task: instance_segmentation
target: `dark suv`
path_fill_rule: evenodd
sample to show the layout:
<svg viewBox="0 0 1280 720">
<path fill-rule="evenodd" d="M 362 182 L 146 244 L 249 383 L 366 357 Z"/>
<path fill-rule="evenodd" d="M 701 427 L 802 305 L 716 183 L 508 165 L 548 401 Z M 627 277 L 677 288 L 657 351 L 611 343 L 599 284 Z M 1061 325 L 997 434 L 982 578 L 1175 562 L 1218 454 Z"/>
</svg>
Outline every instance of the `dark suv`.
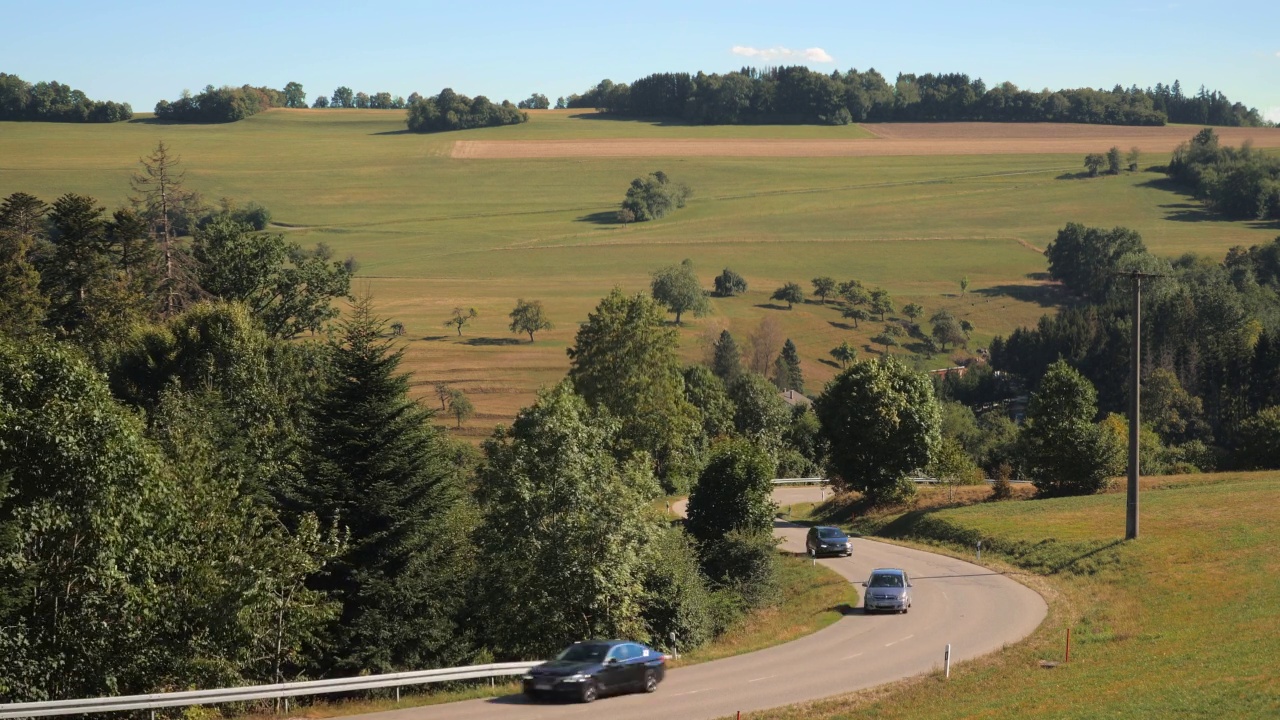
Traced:
<svg viewBox="0 0 1280 720">
<path fill-rule="evenodd" d="M 814 526 L 808 531 L 806 542 L 806 550 L 811 557 L 828 554 L 851 556 L 852 550 L 850 538 L 839 528 L 826 526 Z"/>
</svg>

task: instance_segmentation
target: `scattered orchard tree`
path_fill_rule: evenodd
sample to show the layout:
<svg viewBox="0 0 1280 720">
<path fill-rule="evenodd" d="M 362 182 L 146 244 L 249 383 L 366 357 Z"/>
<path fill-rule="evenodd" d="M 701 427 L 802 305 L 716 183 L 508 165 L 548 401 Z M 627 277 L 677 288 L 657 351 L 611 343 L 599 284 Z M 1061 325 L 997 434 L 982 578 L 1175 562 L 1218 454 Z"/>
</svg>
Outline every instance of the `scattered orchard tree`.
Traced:
<svg viewBox="0 0 1280 720">
<path fill-rule="evenodd" d="M 676 209 L 683 208 L 692 191 L 686 184 L 671 181 L 667 175 L 661 171 L 657 171 L 644 178 L 637 178 L 632 181 L 622 205 L 623 209 L 628 209 L 632 211 L 637 222 L 659 219 Z"/>
<path fill-rule="evenodd" d="M 681 325 L 682 315 L 687 312 L 699 318 L 710 312 L 710 305 L 693 269 L 693 265 L 691 259 L 685 259 L 681 264 L 664 267 L 653 274 L 651 282 L 651 291 L 654 299 L 676 315 L 675 323 Z"/>
<path fill-rule="evenodd" d="M 837 290 L 837 283 L 835 279 L 825 276 L 811 279 L 814 290 L 814 295 L 820 298 L 821 303 L 825 305 L 827 298 L 836 294 Z"/>
<path fill-rule="evenodd" d="M 519 298 L 516 306 L 509 315 L 511 320 L 510 331 L 514 333 L 527 333 L 530 338 L 530 343 L 534 342 L 534 334 L 542 330 L 553 329 L 553 325 L 547 317 L 540 300 L 526 301 Z"/>
<path fill-rule="evenodd" d="M 725 268 L 719 276 L 714 281 L 715 292 L 718 296 L 725 297 L 729 297 L 739 293 L 747 292 L 747 283 L 743 277 L 729 268 Z"/>
<path fill-rule="evenodd" d="M 857 357 L 857 349 L 846 340 L 830 351 L 831 356 L 837 361 L 842 369 L 846 368 L 849 364 L 855 361 Z"/>
<path fill-rule="evenodd" d="M 786 302 L 789 310 L 793 308 L 793 303 L 802 303 L 804 299 L 804 294 L 800 285 L 793 282 L 789 282 L 775 291 L 770 298 L 773 300 L 778 300 Z"/>
<path fill-rule="evenodd" d="M 1085 156 L 1084 166 L 1088 169 L 1090 177 L 1096 177 L 1107 162 L 1106 158 L 1103 154 L 1097 153 L 1092 153 Z"/>
<path fill-rule="evenodd" d="M 477 311 L 473 308 L 467 309 L 460 307 L 455 307 L 452 312 L 451 316 L 442 324 L 446 327 L 452 327 L 456 328 L 458 336 L 462 336 L 462 329 L 471 323 L 478 315 Z"/>
</svg>

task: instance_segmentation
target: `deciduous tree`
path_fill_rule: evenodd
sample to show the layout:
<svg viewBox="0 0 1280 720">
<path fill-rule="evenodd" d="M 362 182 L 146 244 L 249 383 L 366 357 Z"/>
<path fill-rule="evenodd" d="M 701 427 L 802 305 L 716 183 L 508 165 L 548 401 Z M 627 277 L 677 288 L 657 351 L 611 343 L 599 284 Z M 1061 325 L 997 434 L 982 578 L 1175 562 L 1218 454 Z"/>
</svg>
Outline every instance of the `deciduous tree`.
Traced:
<svg viewBox="0 0 1280 720">
<path fill-rule="evenodd" d="M 477 311 L 473 308 L 467 309 L 460 307 L 455 307 L 449 319 L 444 322 L 444 327 L 452 327 L 456 328 L 458 336 L 462 336 L 462 329 L 471 323 L 478 315 Z"/>
<path fill-rule="evenodd" d="M 812 280 L 815 296 L 819 297 L 823 305 L 825 305 L 827 298 L 837 293 L 837 281 L 831 277 L 823 276 L 814 278 Z"/>
<path fill-rule="evenodd" d="M 775 506 L 771 498 L 774 463 L 766 451 L 751 441 L 739 438 L 722 441 L 713 447 L 706 468 L 702 471 L 689 499 L 686 526 L 691 535 L 702 542 L 717 541 L 733 530 L 753 532 L 771 532 Z"/>
<path fill-rule="evenodd" d="M 519 298 L 516 306 L 509 315 L 511 321 L 510 330 L 514 333 L 524 332 L 530 336 L 530 343 L 534 342 L 534 333 L 538 331 L 552 329 L 554 326 L 546 316 L 541 300 L 526 301 Z"/>
<path fill-rule="evenodd" d="M 1105 488 L 1111 475 L 1119 471 L 1123 460 L 1123 447 L 1113 435 L 1092 422 L 1097 413 L 1096 392 L 1090 382 L 1062 359 L 1050 366 L 1030 400 L 1027 411 L 1027 420 L 1020 434 L 1021 455 L 1028 474 L 1040 493 L 1046 496 L 1093 494 Z"/>
<path fill-rule="evenodd" d="M 813 403 L 830 449 L 829 465 L 847 486 L 864 493 L 875 502 L 888 501 L 913 490 L 904 480 L 907 472 L 927 466 L 940 437 L 940 409 L 927 378 L 891 358 L 881 362 L 857 362 L 837 376 Z"/>
<path fill-rule="evenodd" d="M 725 297 L 729 297 L 739 293 L 747 292 L 747 282 L 742 276 L 729 268 L 725 268 L 719 276 L 717 276 L 714 282 L 715 292 L 718 296 Z"/>
<path fill-rule="evenodd" d="M 846 368 L 850 363 L 856 360 L 857 356 L 857 349 L 846 340 L 830 351 L 830 355 L 837 361 L 842 369 Z"/>
<path fill-rule="evenodd" d="M 804 293 L 799 283 L 789 282 L 783 286 L 774 291 L 771 297 L 772 300 L 778 300 L 786 302 L 789 310 L 793 308 L 793 303 L 802 303 L 804 300 Z"/>
<path fill-rule="evenodd" d="M 687 312 L 699 318 L 710 312 L 710 305 L 694 271 L 692 261 L 686 258 L 680 265 L 667 266 L 654 272 L 651 282 L 651 291 L 654 299 L 676 314 L 676 325 L 681 324 L 682 315 Z"/>
</svg>

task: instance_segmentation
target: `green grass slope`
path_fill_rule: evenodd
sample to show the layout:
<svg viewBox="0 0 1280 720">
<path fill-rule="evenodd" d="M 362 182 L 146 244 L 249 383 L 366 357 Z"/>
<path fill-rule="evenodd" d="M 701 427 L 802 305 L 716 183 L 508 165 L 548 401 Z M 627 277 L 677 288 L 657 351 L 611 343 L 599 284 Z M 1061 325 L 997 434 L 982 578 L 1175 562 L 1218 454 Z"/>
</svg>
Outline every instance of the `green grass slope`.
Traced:
<svg viewBox="0 0 1280 720">
<path fill-rule="evenodd" d="M 653 269 L 691 257 L 706 285 L 727 265 L 747 277 L 752 291 L 744 297 L 714 301 L 714 315 L 686 323 L 683 346 L 690 361 L 702 355 L 702 338 L 727 327 L 741 338 L 769 314 L 799 346 L 805 375 L 814 390 L 837 371 L 826 352 L 847 339 L 867 353 L 880 322 L 849 328 L 833 308 L 807 304 L 789 312 L 774 307 L 767 297 L 780 284 L 826 275 L 887 287 L 899 305 L 918 301 L 929 313 L 946 307 L 976 325 L 975 348 L 1054 307 L 1058 298 L 1043 279 L 1045 260 L 1038 252 L 1067 221 L 1136 227 L 1155 252 L 1173 256 L 1190 250 L 1222 256 L 1231 245 L 1267 242 L 1279 232 L 1273 225 L 1219 221 L 1199 211 L 1189 198 L 1167 188 L 1160 174 L 1140 173 L 1086 180 L 1059 178 L 1082 169 L 1078 156 L 1027 155 L 825 158 L 607 158 L 460 160 L 448 156 L 455 139 L 739 138 L 860 138 L 869 135 L 858 127 L 774 126 L 706 127 L 643 121 L 594 119 L 590 113 L 543 112 L 521 126 L 427 135 L 406 133 L 401 111 L 273 110 L 236 123 L 221 125 L 163 125 L 146 120 L 104 125 L 0 123 L 0 197 L 21 190 L 51 200 L 65 191 L 94 195 L 110 208 L 126 201 L 137 161 L 163 139 L 182 160 L 188 185 L 211 202 L 226 197 L 270 207 L 279 229 L 303 244 L 323 242 L 362 263 L 356 289 L 373 292 L 379 310 L 406 325 L 407 361 L 425 397 L 434 381 L 450 382 L 472 396 L 477 410 L 470 432 L 480 434 L 531 402 L 538 387 L 561 379 L 577 325 L 613 285 L 644 292 Z M 688 207 L 660 221 L 620 227 L 610 219 L 632 178 L 660 169 L 695 190 Z M 557 327 L 530 345 L 506 329 L 516 298 L 541 299 Z M 456 305 L 476 308 L 481 315 L 463 337 L 448 334 L 442 323 Z M 970 294 L 958 297 L 959 279 L 970 277 Z"/>
<path fill-rule="evenodd" d="M 882 526 L 885 532 L 922 542 L 941 542 L 942 547 L 972 557 L 971 539 L 983 538 L 984 560 L 1017 573 L 1050 599 L 1050 616 L 1029 641 L 985 659 L 953 667 L 950 681 L 937 673 L 878 691 L 751 715 L 754 720 L 792 718 L 1093 718 L 1280 717 L 1280 535 L 1280 475 L 1271 472 L 1167 478 L 1142 496 L 1141 537 L 1135 542 L 1122 542 L 1126 495 L 1119 493 L 1077 498 L 990 503 L 905 515 Z M 1071 662 L 1063 664 L 1066 628 L 1072 628 Z M 1048 670 L 1041 660 L 1061 662 Z"/>
</svg>

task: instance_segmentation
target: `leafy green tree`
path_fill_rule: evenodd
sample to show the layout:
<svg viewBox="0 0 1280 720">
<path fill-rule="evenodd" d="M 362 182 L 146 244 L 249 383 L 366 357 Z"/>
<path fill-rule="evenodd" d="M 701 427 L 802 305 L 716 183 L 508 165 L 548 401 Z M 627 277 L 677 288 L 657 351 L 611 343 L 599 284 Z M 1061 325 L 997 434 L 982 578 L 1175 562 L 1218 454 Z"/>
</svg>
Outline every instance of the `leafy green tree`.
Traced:
<svg viewBox="0 0 1280 720">
<path fill-rule="evenodd" d="M 323 95 L 319 95 L 315 100 L 312 106 L 313 108 L 322 109 L 330 107 L 330 101 L 328 97 Z"/>
<path fill-rule="evenodd" d="M 349 87 L 341 86 L 334 91 L 330 104 L 331 107 L 340 108 L 355 108 L 355 94 Z"/>
<path fill-rule="evenodd" d="M 855 306 L 868 304 L 872 298 L 860 281 L 852 280 L 841 283 L 838 287 L 838 292 L 840 296 L 845 302 L 851 306 Z"/>
<path fill-rule="evenodd" d="M 648 540 L 650 552 L 646 553 L 643 573 L 642 617 L 648 636 L 655 647 L 669 651 L 687 652 L 710 640 L 716 629 L 713 622 L 710 593 L 705 578 L 700 570 L 696 548 L 686 533 L 676 525 L 657 530 Z"/>
<path fill-rule="evenodd" d="M 451 394 L 449 400 L 449 413 L 456 419 L 457 427 L 461 427 L 463 422 L 471 418 L 474 414 L 474 406 L 466 395 L 460 390 L 454 389 Z"/>
<path fill-rule="evenodd" d="M 837 361 L 842 369 L 846 368 L 849 364 L 855 361 L 857 357 L 857 349 L 846 340 L 830 351 L 831 356 Z"/>
<path fill-rule="evenodd" d="M 1252 469 L 1271 469 L 1280 468 L 1280 406 L 1273 406 L 1263 409 L 1253 416 L 1245 420 L 1241 425 L 1239 443 L 1239 456 L 1243 466 Z"/>
<path fill-rule="evenodd" d="M 690 495 L 687 512 L 686 529 L 695 538 L 702 542 L 721 540 L 729 531 L 770 532 L 776 507 L 771 498 L 774 461 L 763 448 L 747 439 L 740 438 L 722 441 L 713 447 L 708 461 Z"/>
<path fill-rule="evenodd" d="M 836 294 L 837 290 L 837 281 L 831 277 L 824 276 L 813 278 L 812 282 L 814 289 L 814 294 L 821 299 L 821 303 L 825 305 L 827 298 Z"/>
<path fill-rule="evenodd" d="M 790 420 L 789 406 L 779 395 L 776 387 L 765 377 L 753 372 L 744 372 L 728 385 L 729 394 L 735 405 L 734 424 L 739 434 L 767 448 L 779 447 Z"/>
<path fill-rule="evenodd" d="M 303 87 L 300 83 L 291 81 L 284 87 L 285 107 L 290 108 L 307 108 L 306 97 Z"/>
<path fill-rule="evenodd" d="M 530 336 L 530 343 L 534 342 L 534 333 L 538 331 L 552 329 L 554 326 L 546 316 L 541 300 L 527 301 L 519 298 L 516 306 L 509 315 L 511 321 L 510 330 L 514 333 L 524 332 Z"/>
<path fill-rule="evenodd" d="M 1123 160 L 1121 151 L 1117 146 L 1113 146 L 1107 153 L 1107 158 L 1108 172 L 1111 174 L 1119 174 L 1122 168 L 1122 162 Z"/>
<path fill-rule="evenodd" d="M 923 315 L 924 309 L 920 304 L 914 303 L 910 303 L 903 306 L 902 311 L 912 322 L 914 322 Z M 962 282 L 962 287 L 968 283 Z"/>
<path fill-rule="evenodd" d="M 431 424 L 432 413 L 408 397 L 409 375 L 397 373 L 403 350 L 393 350 L 384 321 L 373 314 L 370 297 L 358 298 L 332 346 L 326 389 L 316 398 L 307 448 L 305 482 L 297 485 L 294 501 L 300 510 L 315 513 L 323 523 L 334 523 L 348 534 L 348 547 L 329 572 L 313 577 L 312 585 L 342 604 L 339 621 L 333 628 L 327 668 L 344 674 L 451 665 L 465 659 L 466 647 L 456 641 L 463 631 L 457 624 L 472 567 L 471 529 L 472 515 L 460 476 L 444 454 L 445 444 Z"/>
<path fill-rule="evenodd" d="M 1140 163 L 1141 153 L 1138 147 L 1134 146 L 1126 156 L 1126 166 L 1131 171 L 1136 172 Z"/>
<path fill-rule="evenodd" d="M 611 449 L 620 425 L 607 414 L 592 411 L 567 382 L 542 392 L 534 405 L 520 411 L 510 429 L 500 429 L 484 444 L 485 462 L 478 475 L 478 491 L 484 518 L 475 535 L 480 557 L 475 609 L 484 641 L 501 658 L 545 657 L 576 640 L 594 637 L 624 637 L 648 641 L 644 613 L 646 570 L 651 581 L 653 564 L 644 556 L 663 521 L 648 505 L 660 492 L 645 462 L 619 462 Z"/>
<path fill-rule="evenodd" d="M 881 359 L 889 357 L 890 347 L 895 347 L 899 345 L 898 336 L 891 331 L 891 326 L 887 326 L 879 333 L 870 339 L 873 344 L 883 345 L 884 349 Z"/>
<path fill-rule="evenodd" d="M 1146 255 L 1146 249 L 1141 237 L 1136 231 L 1119 227 L 1110 230 L 1086 227 L 1078 223 L 1068 223 L 1047 247 L 1045 253 L 1048 259 L 1050 275 L 1076 294 L 1097 303 L 1105 301 L 1117 283 L 1127 281 L 1113 276 L 1128 255 Z"/>
<path fill-rule="evenodd" d="M 629 224 L 636 221 L 636 216 L 633 210 L 627 208 L 623 208 L 618 210 L 616 215 L 617 221 L 625 227 Z"/>
<path fill-rule="evenodd" d="M 859 322 L 870 319 L 870 315 L 865 309 L 855 306 L 850 307 L 846 307 L 841 311 L 844 318 L 853 320 L 855 329 L 859 327 Z"/>
<path fill-rule="evenodd" d="M 0 333 L 7 333 L 15 337 L 24 337 L 38 331 L 48 305 L 48 299 L 40 290 L 41 278 L 34 261 L 34 250 L 41 237 L 41 225 L 48 205 L 33 196 L 22 193 L 13 193 L 0 204 Z"/>
<path fill-rule="evenodd" d="M 458 336 L 462 336 L 462 329 L 471 323 L 478 315 L 477 311 L 473 308 L 467 309 L 460 307 L 455 307 L 449 319 L 444 322 L 444 327 L 452 327 L 456 328 Z"/>
<path fill-rule="evenodd" d="M 1209 435 L 1209 428 L 1204 418 L 1202 399 L 1187 392 L 1174 372 L 1165 368 L 1156 368 L 1143 380 L 1141 417 L 1165 442 L 1177 444 L 1205 438 Z"/>
<path fill-rule="evenodd" d="M 608 409 L 621 423 L 619 446 L 624 454 L 647 452 L 656 464 L 658 475 L 667 491 L 674 491 L 692 479 L 694 457 L 690 443 L 697 434 L 700 423 L 696 409 L 685 399 L 679 358 L 677 330 L 664 326 L 662 309 L 655 301 L 643 295 L 627 296 L 616 287 L 597 307 L 577 333 L 574 346 L 567 350 L 570 360 L 569 377 L 575 388 L 590 404 Z"/>
<path fill-rule="evenodd" d="M 879 315 L 882 322 L 885 318 L 886 314 L 894 311 L 894 306 L 890 295 L 887 290 L 878 288 L 870 292 L 870 308 L 871 312 Z"/>
<path fill-rule="evenodd" d="M 925 471 L 949 487 L 950 501 L 954 501 L 954 489 L 956 485 L 973 484 L 975 476 L 978 470 L 972 459 L 958 440 L 952 437 L 942 436 Z"/>
<path fill-rule="evenodd" d="M 667 175 L 661 171 L 657 171 L 644 178 L 636 178 L 632 181 L 622 205 L 623 209 L 629 209 L 634 213 L 636 222 L 659 219 L 676 209 L 683 208 L 692 192 L 686 184 L 671 181 Z"/>
<path fill-rule="evenodd" d="M 731 434 L 735 429 L 733 420 L 736 408 L 728 393 L 725 383 L 709 369 L 700 365 L 686 367 L 683 374 L 686 399 L 701 412 L 703 432 L 708 440 Z"/>
<path fill-rule="evenodd" d="M 960 288 L 962 297 L 966 293 L 968 288 L 970 284 L 970 280 L 967 276 L 963 276 L 960 281 Z"/>
<path fill-rule="evenodd" d="M 1098 153 L 1092 153 L 1085 156 L 1084 165 L 1088 169 L 1090 177 L 1096 177 L 1102 168 L 1107 162 L 1106 156 Z"/>
<path fill-rule="evenodd" d="M 725 383 L 731 383 L 743 370 L 741 359 L 741 355 L 736 342 L 729 331 L 725 329 L 721 333 L 715 344 L 712 370 Z"/>
<path fill-rule="evenodd" d="M 710 310 L 710 305 L 694 271 L 692 261 L 686 258 L 680 265 L 667 266 L 655 272 L 652 277 L 651 288 L 653 298 L 676 315 L 676 324 L 680 326 L 683 313 L 689 312 L 696 317 L 705 316 Z"/>
<path fill-rule="evenodd" d="M 829 466 L 844 484 L 867 495 L 874 502 L 887 502 L 915 489 L 904 479 L 908 472 L 927 466 L 940 439 L 940 409 L 928 379 L 895 360 L 887 359 L 882 362 L 858 362 L 836 376 L 814 402 L 814 408 L 822 425 L 822 432 L 829 446 Z"/>
<path fill-rule="evenodd" d="M 804 393 L 804 383 L 797 349 L 794 343 L 788 338 L 784 344 L 775 364 L 775 383 L 780 390 L 794 390 L 800 393 Z"/>
<path fill-rule="evenodd" d="M 1062 359 L 1050 365 L 1028 405 L 1026 422 L 1020 434 L 1021 454 L 1027 473 L 1041 495 L 1050 496 L 1093 494 L 1107 488 L 1110 476 L 1122 468 L 1124 447 L 1118 444 L 1114 435 L 1092 422 L 1097 413 L 1096 392 L 1092 384 Z"/>
<path fill-rule="evenodd" d="M 957 345 L 966 342 L 967 338 L 961 327 L 960 322 L 948 310 L 941 310 L 931 317 L 932 329 L 931 335 L 940 344 L 942 351 L 946 352 L 948 344 Z"/>
<path fill-rule="evenodd" d="M 725 268 L 719 276 L 717 276 L 714 282 L 715 293 L 721 297 L 730 297 L 736 294 L 746 292 L 747 288 L 747 282 L 742 276 L 729 268 Z"/>
<path fill-rule="evenodd" d="M 339 314 L 333 304 L 335 299 L 349 296 L 351 274 L 344 264 L 331 259 L 331 252 L 323 244 L 308 252 L 294 243 L 287 243 L 282 234 L 256 233 L 249 226 L 224 217 L 196 230 L 193 251 L 198 282 L 207 293 L 222 299 L 244 302 L 272 336 L 287 339 L 305 331 L 317 332 Z"/>
<path fill-rule="evenodd" d="M 788 306 L 788 310 L 792 309 L 794 303 L 802 303 L 804 300 L 804 294 L 800 285 L 793 282 L 788 282 L 783 286 L 774 291 L 771 297 L 772 300 L 777 300 L 786 302 Z"/>
</svg>

